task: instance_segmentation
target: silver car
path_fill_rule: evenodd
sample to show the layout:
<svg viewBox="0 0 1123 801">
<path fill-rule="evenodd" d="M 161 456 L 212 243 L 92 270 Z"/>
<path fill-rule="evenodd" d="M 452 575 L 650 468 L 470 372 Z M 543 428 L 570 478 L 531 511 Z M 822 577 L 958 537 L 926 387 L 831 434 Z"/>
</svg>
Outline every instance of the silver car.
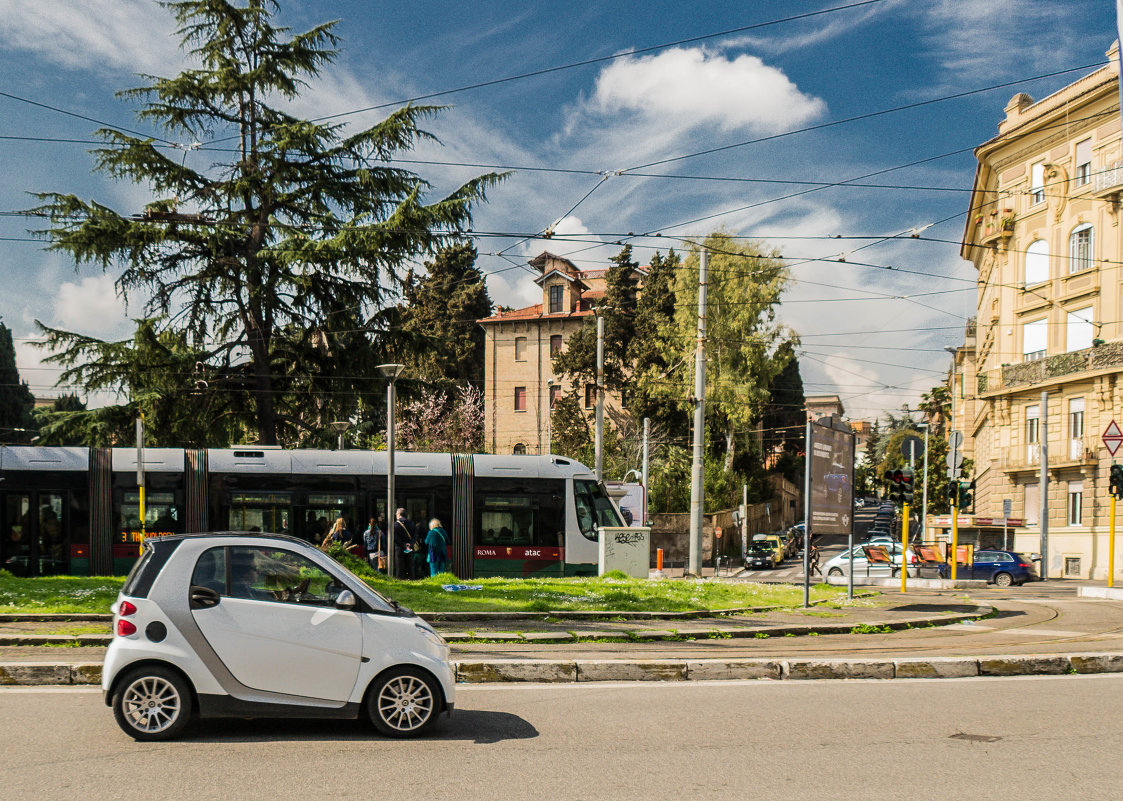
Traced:
<svg viewBox="0 0 1123 801">
<path fill-rule="evenodd" d="M 855 577 L 894 577 L 899 575 L 901 563 L 901 546 L 899 542 L 873 542 L 857 545 L 849 550 L 844 550 L 827 561 L 822 568 L 824 576 L 828 578 L 837 578 L 848 576 L 853 569 Z M 884 548 L 891 559 L 891 563 L 868 560 L 865 548 L 871 547 Z M 910 566 L 913 562 L 913 550 L 910 546 L 907 551 Z M 915 576 L 915 568 L 909 567 L 908 576 Z"/>
</svg>

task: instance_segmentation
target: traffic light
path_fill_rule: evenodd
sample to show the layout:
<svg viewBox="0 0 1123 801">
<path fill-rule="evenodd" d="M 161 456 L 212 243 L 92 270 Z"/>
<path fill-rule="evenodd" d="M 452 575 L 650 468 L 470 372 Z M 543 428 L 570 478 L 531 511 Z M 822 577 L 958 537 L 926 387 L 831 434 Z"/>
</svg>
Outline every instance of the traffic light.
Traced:
<svg viewBox="0 0 1123 801">
<path fill-rule="evenodd" d="M 902 499 L 904 503 L 912 503 L 914 496 L 914 473 L 912 469 L 906 469 L 899 471 L 901 478 L 901 489 Z"/>
<path fill-rule="evenodd" d="M 958 505 L 960 510 L 965 510 L 973 504 L 973 497 L 972 493 L 976 487 L 976 480 L 971 480 L 970 482 L 964 481 L 959 482 Z"/>
<path fill-rule="evenodd" d="M 1110 493 L 1117 498 L 1123 497 L 1123 465 L 1113 464 L 1110 466 L 1109 477 Z"/>
<path fill-rule="evenodd" d="M 949 508 L 958 508 L 959 487 L 959 483 L 957 480 L 953 480 L 948 483 L 949 504 Z"/>
<path fill-rule="evenodd" d="M 885 476 L 888 483 L 889 499 L 896 503 L 900 503 L 903 498 L 903 477 L 902 470 L 891 470 L 886 472 Z"/>
</svg>

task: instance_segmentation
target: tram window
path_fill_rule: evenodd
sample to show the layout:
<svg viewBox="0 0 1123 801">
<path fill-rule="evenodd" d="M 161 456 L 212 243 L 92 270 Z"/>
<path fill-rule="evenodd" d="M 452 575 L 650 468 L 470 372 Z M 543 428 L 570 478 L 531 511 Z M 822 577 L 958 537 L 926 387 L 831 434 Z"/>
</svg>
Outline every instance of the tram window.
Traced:
<svg viewBox="0 0 1123 801">
<path fill-rule="evenodd" d="M 353 533 L 362 522 L 356 495 L 352 493 L 335 493 L 331 494 L 308 494 L 307 502 L 297 535 L 304 539 L 317 545 L 321 543 L 336 519 L 343 516 L 347 528 Z"/>
<path fill-rule="evenodd" d="M 624 526 L 623 522 L 601 485 L 597 481 L 574 479 L 574 494 L 578 523 L 581 532 L 586 538 L 596 540 L 598 526 Z"/>
<path fill-rule="evenodd" d="M 527 497 L 483 496 L 480 523 L 480 544 L 487 544 L 522 546 L 528 546 L 542 544 L 537 542 L 538 520 L 538 510 Z"/>
<path fill-rule="evenodd" d="M 182 532 L 180 508 L 176 505 L 174 493 L 158 493 L 147 493 L 145 499 L 144 532 L 146 536 L 160 536 Z M 141 541 L 140 498 L 139 491 L 124 492 L 123 501 L 118 510 L 118 527 L 120 543 L 136 543 Z"/>
<path fill-rule="evenodd" d="M 289 530 L 289 522 L 291 510 L 291 497 L 286 493 L 256 492 L 237 492 L 232 495 L 228 516 L 228 529 L 235 531 L 252 531 L 287 534 Z"/>
</svg>

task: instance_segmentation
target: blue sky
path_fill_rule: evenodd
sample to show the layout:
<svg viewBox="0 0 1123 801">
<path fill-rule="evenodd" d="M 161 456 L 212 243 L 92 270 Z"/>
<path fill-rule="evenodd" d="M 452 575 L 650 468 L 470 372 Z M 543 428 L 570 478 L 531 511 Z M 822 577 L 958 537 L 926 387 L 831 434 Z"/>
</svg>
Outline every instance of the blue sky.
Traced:
<svg viewBox="0 0 1123 801">
<path fill-rule="evenodd" d="M 440 97 L 450 108 L 428 126 L 443 142 L 416 151 L 417 159 L 579 172 L 517 171 L 477 212 L 475 230 L 529 235 L 553 227 L 558 235 L 550 241 L 489 236 L 476 242 L 495 302 L 522 307 L 541 297 L 521 263 L 546 248 L 591 269 L 605 264 L 621 234 L 664 234 L 631 239 L 638 258 L 718 227 L 766 241 L 792 259 L 794 280 L 780 317 L 803 337 L 802 370 L 808 393 L 839 393 L 853 419 L 918 403 L 921 392 L 939 383 L 974 305 L 973 269 L 957 255 L 975 164 L 971 149 L 995 135 L 1007 100 L 1019 91 L 1041 98 L 1102 64 L 1115 35 L 1114 6 L 1109 0 L 1066 0 L 1063 23 L 1053 2 L 1025 0 L 879 0 L 845 9 L 846 2 L 481 2 L 320 0 L 282 3 L 278 21 L 299 30 L 337 18 L 341 56 L 294 106 L 300 115 L 319 117 L 621 53 L 619 58 Z M 132 214 L 152 197 L 145 189 L 94 175 L 86 143 L 99 124 L 73 115 L 151 133 L 113 93 L 145 83 L 136 74 L 173 75 L 185 65 L 170 15 L 150 0 L 0 0 L 0 93 L 0 113 L 0 136 L 81 140 L 77 143 L 0 138 L 0 212 L 31 208 L 35 191 L 73 192 Z M 111 273 L 74 265 L 27 239 L 27 218 L 0 214 L 0 316 L 13 332 L 22 376 L 37 394 L 52 394 L 53 375 L 31 344 L 34 320 L 106 338 L 128 336 L 141 305 L 115 296 Z M 411 165 L 441 192 L 484 170 L 435 164 Z M 636 50 L 750 26 L 736 33 L 632 55 Z M 861 182 L 893 187 L 817 186 L 876 174 Z M 371 124 L 384 110 L 346 117 L 357 125 Z M 198 151 L 186 157 L 202 168 L 215 157 Z M 846 122 L 851 118 L 920 103 L 918 107 Z M 1013 82 L 1019 83 L 940 102 L 931 101 Z M 901 233 L 935 223 L 917 240 Z M 678 158 L 717 148 L 716 154 Z"/>
</svg>

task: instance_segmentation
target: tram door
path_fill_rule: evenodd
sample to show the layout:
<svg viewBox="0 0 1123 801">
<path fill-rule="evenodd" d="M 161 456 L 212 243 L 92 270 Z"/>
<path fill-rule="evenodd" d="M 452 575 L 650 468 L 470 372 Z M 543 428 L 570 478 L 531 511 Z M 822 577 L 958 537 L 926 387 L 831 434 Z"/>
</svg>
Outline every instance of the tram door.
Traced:
<svg viewBox="0 0 1123 801">
<path fill-rule="evenodd" d="M 5 493 L 3 507 L 3 537 L 0 541 L 0 566 L 18 576 L 56 575 L 67 571 L 66 539 L 63 533 L 68 530 L 66 495 L 60 492 L 33 491 Z"/>
</svg>

